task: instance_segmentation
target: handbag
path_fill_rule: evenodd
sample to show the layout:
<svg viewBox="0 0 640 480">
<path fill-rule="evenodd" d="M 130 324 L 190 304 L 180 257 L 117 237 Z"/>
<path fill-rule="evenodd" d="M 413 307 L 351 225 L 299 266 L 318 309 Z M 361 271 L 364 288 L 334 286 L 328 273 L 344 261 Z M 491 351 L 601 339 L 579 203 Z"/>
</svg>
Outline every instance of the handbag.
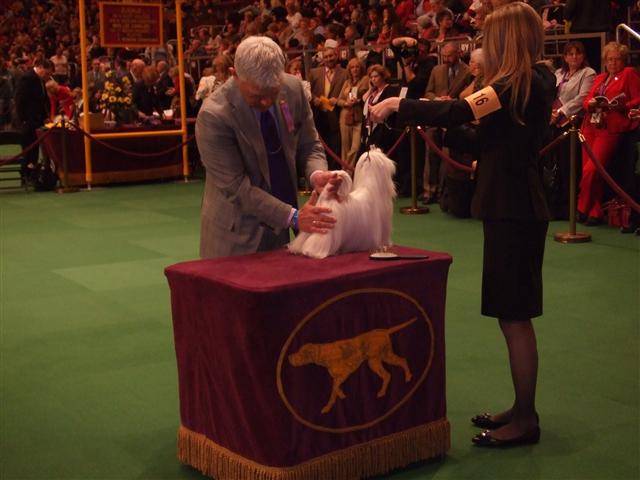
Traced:
<svg viewBox="0 0 640 480">
<path fill-rule="evenodd" d="M 456 150 L 463 153 L 469 153 L 475 158 L 479 157 L 479 150 L 477 130 L 475 125 L 470 123 L 466 123 L 452 128 L 447 128 L 443 138 L 443 146 Z"/>
</svg>

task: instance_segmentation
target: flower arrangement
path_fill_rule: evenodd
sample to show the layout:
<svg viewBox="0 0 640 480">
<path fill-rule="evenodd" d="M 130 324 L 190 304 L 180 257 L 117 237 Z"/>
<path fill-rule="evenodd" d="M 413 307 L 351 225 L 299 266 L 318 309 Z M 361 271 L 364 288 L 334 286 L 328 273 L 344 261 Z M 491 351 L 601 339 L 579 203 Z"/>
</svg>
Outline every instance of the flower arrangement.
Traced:
<svg viewBox="0 0 640 480">
<path fill-rule="evenodd" d="M 127 76 L 117 77 L 114 70 L 107 72 L 104 87 L 98 99 L 98 108 L 105 114 L 105 120 L 115 120 L 118 124 L 135 118 L 135 109 L 132 98 L 131 83 Z"/>
</svg>

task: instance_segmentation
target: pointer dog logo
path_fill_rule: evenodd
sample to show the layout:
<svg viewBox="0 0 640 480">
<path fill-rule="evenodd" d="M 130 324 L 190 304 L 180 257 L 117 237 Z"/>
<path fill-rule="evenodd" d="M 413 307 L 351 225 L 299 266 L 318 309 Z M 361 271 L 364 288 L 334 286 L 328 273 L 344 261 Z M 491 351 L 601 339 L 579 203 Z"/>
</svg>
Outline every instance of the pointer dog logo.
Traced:
<svg viewBox="0 0 640 480">
<path fill-rule="evenodd" d="M 366 361 L 368 366 L 383 381 L 377 395 L 378 399 L 385 396 L 391 377 L 389 371 L 385 369 L 384 364 L 400 367 L 404 372 L 404 382 L 411 382 L 412 375 L 408 365 L 406 359 L 394 353 L 391 338 L 392 334 L 407 327 L 416 321 L 416 316 L 408 321 L 387 329 L 375 329 L 354 337 L 330 343 L 320 344 L 308 343 L 304 345 L 295 353 L 289 355 L 288 359 L 290 364 L 295 367 L 299 367 L 310 364 L 315 364 L 326 368 L 333 381 L 330 397 L 326 405 L 322 408 L 321 413 L 326 414 L 332 409 L 337 399 L 345 399 L 346 395 L 340 386 Z"/>
</svg>

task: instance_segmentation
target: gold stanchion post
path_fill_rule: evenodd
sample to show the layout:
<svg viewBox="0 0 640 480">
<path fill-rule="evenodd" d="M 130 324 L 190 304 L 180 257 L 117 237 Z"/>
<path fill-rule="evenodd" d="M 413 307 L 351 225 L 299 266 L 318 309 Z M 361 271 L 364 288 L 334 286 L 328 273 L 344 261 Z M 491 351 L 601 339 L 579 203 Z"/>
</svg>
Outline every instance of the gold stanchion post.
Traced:
<svg viewBox="0 0 640 480">
<path fill-rule="evenodd" d="M 61 126 L 62 129 L 61 134 L 62 164 L 63 170 L 62 187 L 58 187 L 56 190 L 57 193 L 72 193 L 80 191 L 78 188 L 68 186 L 68 153 L 67 130 L 67 124 L 65 120 L 64 114 L 62 115 Z"/>
<path fill-rule="evenodd" d="M 554 234 L 554 240 L 561 243 L 584 243 L 592 241 L 591 234 L 584 232 L 576 232 L 576 161 L 578 137 L 579 130 L 575 127 L 575 116 L 571 120 L 571 129 L 569 130 L 570 138 L 570 173 L 569 204 L 569 232 L 558 232 Z"/>
<path fill-rule="evenodd" d="M 429 213 L 429 208 L 425 206 L 423 207 L 418 207 L 417 202 L 417 171 L 416 138 L 416 126 L 407 127 L 411 130 L 410 131 L 411 165 L 411 175 L 412 203 L 410 207 L 404 207 L 400 208 L 400 213 L 409 215 Z"/>
</svg>

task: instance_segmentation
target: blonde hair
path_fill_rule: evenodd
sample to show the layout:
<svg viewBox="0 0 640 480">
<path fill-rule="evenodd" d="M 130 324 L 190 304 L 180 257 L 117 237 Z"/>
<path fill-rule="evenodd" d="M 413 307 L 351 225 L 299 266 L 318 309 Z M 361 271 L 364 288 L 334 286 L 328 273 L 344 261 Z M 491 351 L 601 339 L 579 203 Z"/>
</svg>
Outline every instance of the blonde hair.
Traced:
<svg viewBox="0 0 640 480">
<path fill-rule="evenodd" d="M 358 65 L 359 67 L 360 72 L 360 76 L 358 80 L 364 76 L 366 72 L 365 73 L 365 68 L 363 64 L 358 58 L 354 57 L 349 60 L 349 61 L 347 65 L 347 70 L 349 74 L 349 78 L 351 78 L 351 67 L 354 65 Z"/>
<path fill-rule="evenodd" d="M 45 88 L 48 93 L 53 94 L 57 93 L 59 84 L 58 84 L 56 80 L 52 79 L 49 79 L 45 84 Z"/>
<path fill-rule="evenodd" d="M 512 116 L 518 123 L 524 124 L 522 119 L 530 96 L 532 73 L 532 67 L 542 59 L 544 33 L 541 18 L 531 6 L 521 2 L 514 2 L 503 6 L 492 13 L 486 18 L 483 30 L 484 71 L 487 85 L 493 84 L 498 81 L 504 86 L 503 90 L 511 89 L 509 109 Z"/>
<path fill-rule="evenodd" d="M 607 43 L 604 47 L 602 51 L 602 61 L 606 63 L 606 58 L 609 53 L 614 52 L 619 53 L 624 63 L 626 66 L 628 62 L 629 50 L 627 46 L 614 41 L 611 42 Z"/>
</svg>

